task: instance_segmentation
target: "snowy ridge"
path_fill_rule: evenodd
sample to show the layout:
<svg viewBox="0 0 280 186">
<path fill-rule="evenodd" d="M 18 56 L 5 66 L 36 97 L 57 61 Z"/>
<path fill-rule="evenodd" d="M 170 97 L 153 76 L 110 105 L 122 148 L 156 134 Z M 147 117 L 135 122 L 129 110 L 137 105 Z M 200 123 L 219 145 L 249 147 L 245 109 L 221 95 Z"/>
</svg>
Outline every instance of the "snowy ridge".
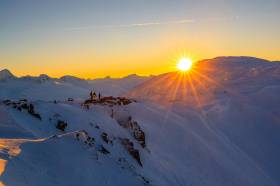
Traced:
<svg viewBox="0 0 280 186">
<path fill-rule="evenodd" d="M 117 96 L 144 82 L 150 78 L 148 77 L 143 77 L 135 75 L 128 76 L 123 78 L 109 78 L 90 80 L 81 79 L 73 76 L 64 76 L 60 78 L 52 78 L 47 75 L 43 74 L 37 77 L 30 76 L 26 76 L 17 78 L 11 74 L 8 70 L 4 70 L 0 75 L 0 81 L 3 81 L 0 84 L 0 98 L 6 99 L 23 98 L 31 99 L 36 100 L 52 100 L 56 99 L 58 100 L 71 98 L 80 99 L 86 99 L 88 95 L 91 90 L 102 93 L 102 95 Z"/>
</svg>

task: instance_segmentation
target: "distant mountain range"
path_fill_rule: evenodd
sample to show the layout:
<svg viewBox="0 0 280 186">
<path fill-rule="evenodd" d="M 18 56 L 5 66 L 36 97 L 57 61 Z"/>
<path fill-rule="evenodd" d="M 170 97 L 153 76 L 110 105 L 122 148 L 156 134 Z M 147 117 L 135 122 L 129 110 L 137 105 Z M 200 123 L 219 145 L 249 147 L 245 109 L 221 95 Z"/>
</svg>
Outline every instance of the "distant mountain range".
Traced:
<svg viewBox="0 0 280 186">
<path fill-rule="evenodd" d="M 0 88 L 1 84 L 9 84 L 8 88 L 1 94 L 12 95 L 16 94 L 19 96 L 25 97 L 29 95 L 29 94 L 35 96 L 34 94 L 37 92 L 44 91 L 50 95 L 48 98 L 51 99 L 55 97 L 60 98 L 60 95 L 52 96 L 51 97 L 51 92 L 42 89 L 47 89 L 51 90 L 56 88 L 68 90 L 69 95 L 71 98 L 71 93 L 73 93 L 73 97 L 78 96 L 86 97 L 91 90 L 98 92 L 102 92 L 103 95 L 117 95 L 122 94 L 126 92 L 130 89 L 138 85 L 151 78 L 152 77 L 139 76 L 135 74 L 127 76 L 123 78 L 112 78 L 108 77 L 89 80 L 67 75 L 60 78 L 52 78 L 45 74 L 38 76 L 29 76 L 17 77 L 12 74 L 9 70 L 5 69 L 0 71 Z M 14 88 L 18 88 L 16 92 L 14 92 Z M 41 86 L 38 85 L 41 84 Z M 66 95 L 61 95 L 62 96 Z"/>
</svg>

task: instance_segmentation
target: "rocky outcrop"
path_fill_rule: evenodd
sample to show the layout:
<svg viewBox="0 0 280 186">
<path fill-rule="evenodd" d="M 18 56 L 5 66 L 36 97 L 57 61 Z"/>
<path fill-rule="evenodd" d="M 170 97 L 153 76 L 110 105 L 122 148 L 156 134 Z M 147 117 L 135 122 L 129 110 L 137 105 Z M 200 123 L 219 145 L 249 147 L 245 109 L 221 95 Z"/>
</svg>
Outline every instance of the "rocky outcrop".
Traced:
<svg viewBox="0 0 280 186">
<path fill-rule="evenodd" d="M 134 138 L 140 143 L 143 148 L 147 147 L 146 146 L 146 139 L 144 131 L 142 130 L 141 129 L 139 125 L 136 121 L 132 121 L 131 124 L 131 128 Z"/>
<path fill-rule="evenodd" d="M 140 144 L 144 149 L 146 146 L 146 139 L 144 131 L 143 131 L 138 123 L 139 122 L 133 121 L 131 116 L 130 116 L 126 119 L 128 120 L 117 120 L 121 127 L 122 126 L 124 128 L 128 129 L 132 135 Z"/>
<path fill-rule="evenodd" d="M 28 113 L 34 117 L 40 120 L 42 120 L 41 115 L 35 111 L 34 105 L 30 103 L 28 103 L 28 100 L 24 99 L 20 99 L 22 100 L 16 101 L 6 100 L 2 102 L 7 106 L 12 106 L 12 108 L 17 109 L 19 111 L 26 110 L 27 112 Z"/>
<path fill-rule="evenodd" d="M 97 104 L 110 106 L 119 105 L 128 105 L 136 101 L 134 100 L 123 97 L 115 97 L 111 96 L 109 97 L 102 97 L 99 99 L 89 99 L 87 100 L 83 103 L 84 107 L 86 105 L 93 104 Z"/>
<path fill-rule="evenodd" d="M 103 132 L 101 135 L 102 140 L 106 143 L 109 144 L 107 143 L 112 143 L 112 142 L 109 138 L 107 133 Z"/>
<path fill-rule="evenodd" d="M 64 132 L 68 125 L 67 122 L 60 120 L 58 120 L 56 126 L 56 128 Z"/>
<path fill-rule="evenodd" d="M 121 142 L 122 144 L 129 153 L 138 163 L 142 168 L 143 165 L 141 161 L 140 154 L 138 150 L 134 148 L 134 146 L 133 141 L 132 143 L 129 139 L 125 138 L 126 139 L 121 139 Z"/>
</svg>

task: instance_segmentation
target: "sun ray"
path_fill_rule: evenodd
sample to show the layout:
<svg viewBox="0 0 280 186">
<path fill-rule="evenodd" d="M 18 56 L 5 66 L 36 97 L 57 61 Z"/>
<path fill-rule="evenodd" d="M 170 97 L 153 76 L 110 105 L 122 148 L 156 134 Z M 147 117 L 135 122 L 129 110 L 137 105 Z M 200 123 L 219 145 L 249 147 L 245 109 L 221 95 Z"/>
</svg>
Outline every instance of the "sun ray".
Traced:
<svg viewBox="0 0 280 186">
<path fill-rule="evenodd" d="M 196 102 L 197 102 L 198 106 L 199 108 L 201 104 L 201 103 L 198 95 L 195 87 L 193 84 L 192 79 L 190 76 L 190 74 L 187 74 L 189 85 L 190 83 L 190 87 Z"/>
</svg>

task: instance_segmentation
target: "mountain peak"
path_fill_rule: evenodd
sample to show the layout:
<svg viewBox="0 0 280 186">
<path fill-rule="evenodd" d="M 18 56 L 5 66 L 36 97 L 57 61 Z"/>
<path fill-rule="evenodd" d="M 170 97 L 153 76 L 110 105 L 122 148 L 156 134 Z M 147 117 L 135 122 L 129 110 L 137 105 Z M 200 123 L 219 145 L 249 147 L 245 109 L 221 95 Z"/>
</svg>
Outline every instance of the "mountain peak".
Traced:
<svg viewBox="0 0 280 186">
<path fill-rule="evenodd" d="M 71 80 L 81 80 L 83 79 L 70 75 L 65 75 L 59 78 L 62 80 L 66 80 L 64 81 Z"/>
<path fill-rule="evenodd" d="M 15 78 L 15 77 L 8 69 L 4 69 L 0 71 L 0 80 L 6 80 Z"/>
<path fill-rule="evenodd" d="M 141 77 L 136 74 L 131 74 L 124 77 L 125 78 L 134 78 Z"/>
<path fill-rule="evenodd" d="M 216 57 L 212 59 L 207 59 L 215 62 L 219 61 L 222 62 L 246 62 L 253 63 L 251 62 L 257 63 L 270 62 L 270 61 L 263 59 L 255 57 L 247 56 L 218 56 L 220 57 Z M 204 61 L 203 59 L 202 61 Z"/>
</svg>

